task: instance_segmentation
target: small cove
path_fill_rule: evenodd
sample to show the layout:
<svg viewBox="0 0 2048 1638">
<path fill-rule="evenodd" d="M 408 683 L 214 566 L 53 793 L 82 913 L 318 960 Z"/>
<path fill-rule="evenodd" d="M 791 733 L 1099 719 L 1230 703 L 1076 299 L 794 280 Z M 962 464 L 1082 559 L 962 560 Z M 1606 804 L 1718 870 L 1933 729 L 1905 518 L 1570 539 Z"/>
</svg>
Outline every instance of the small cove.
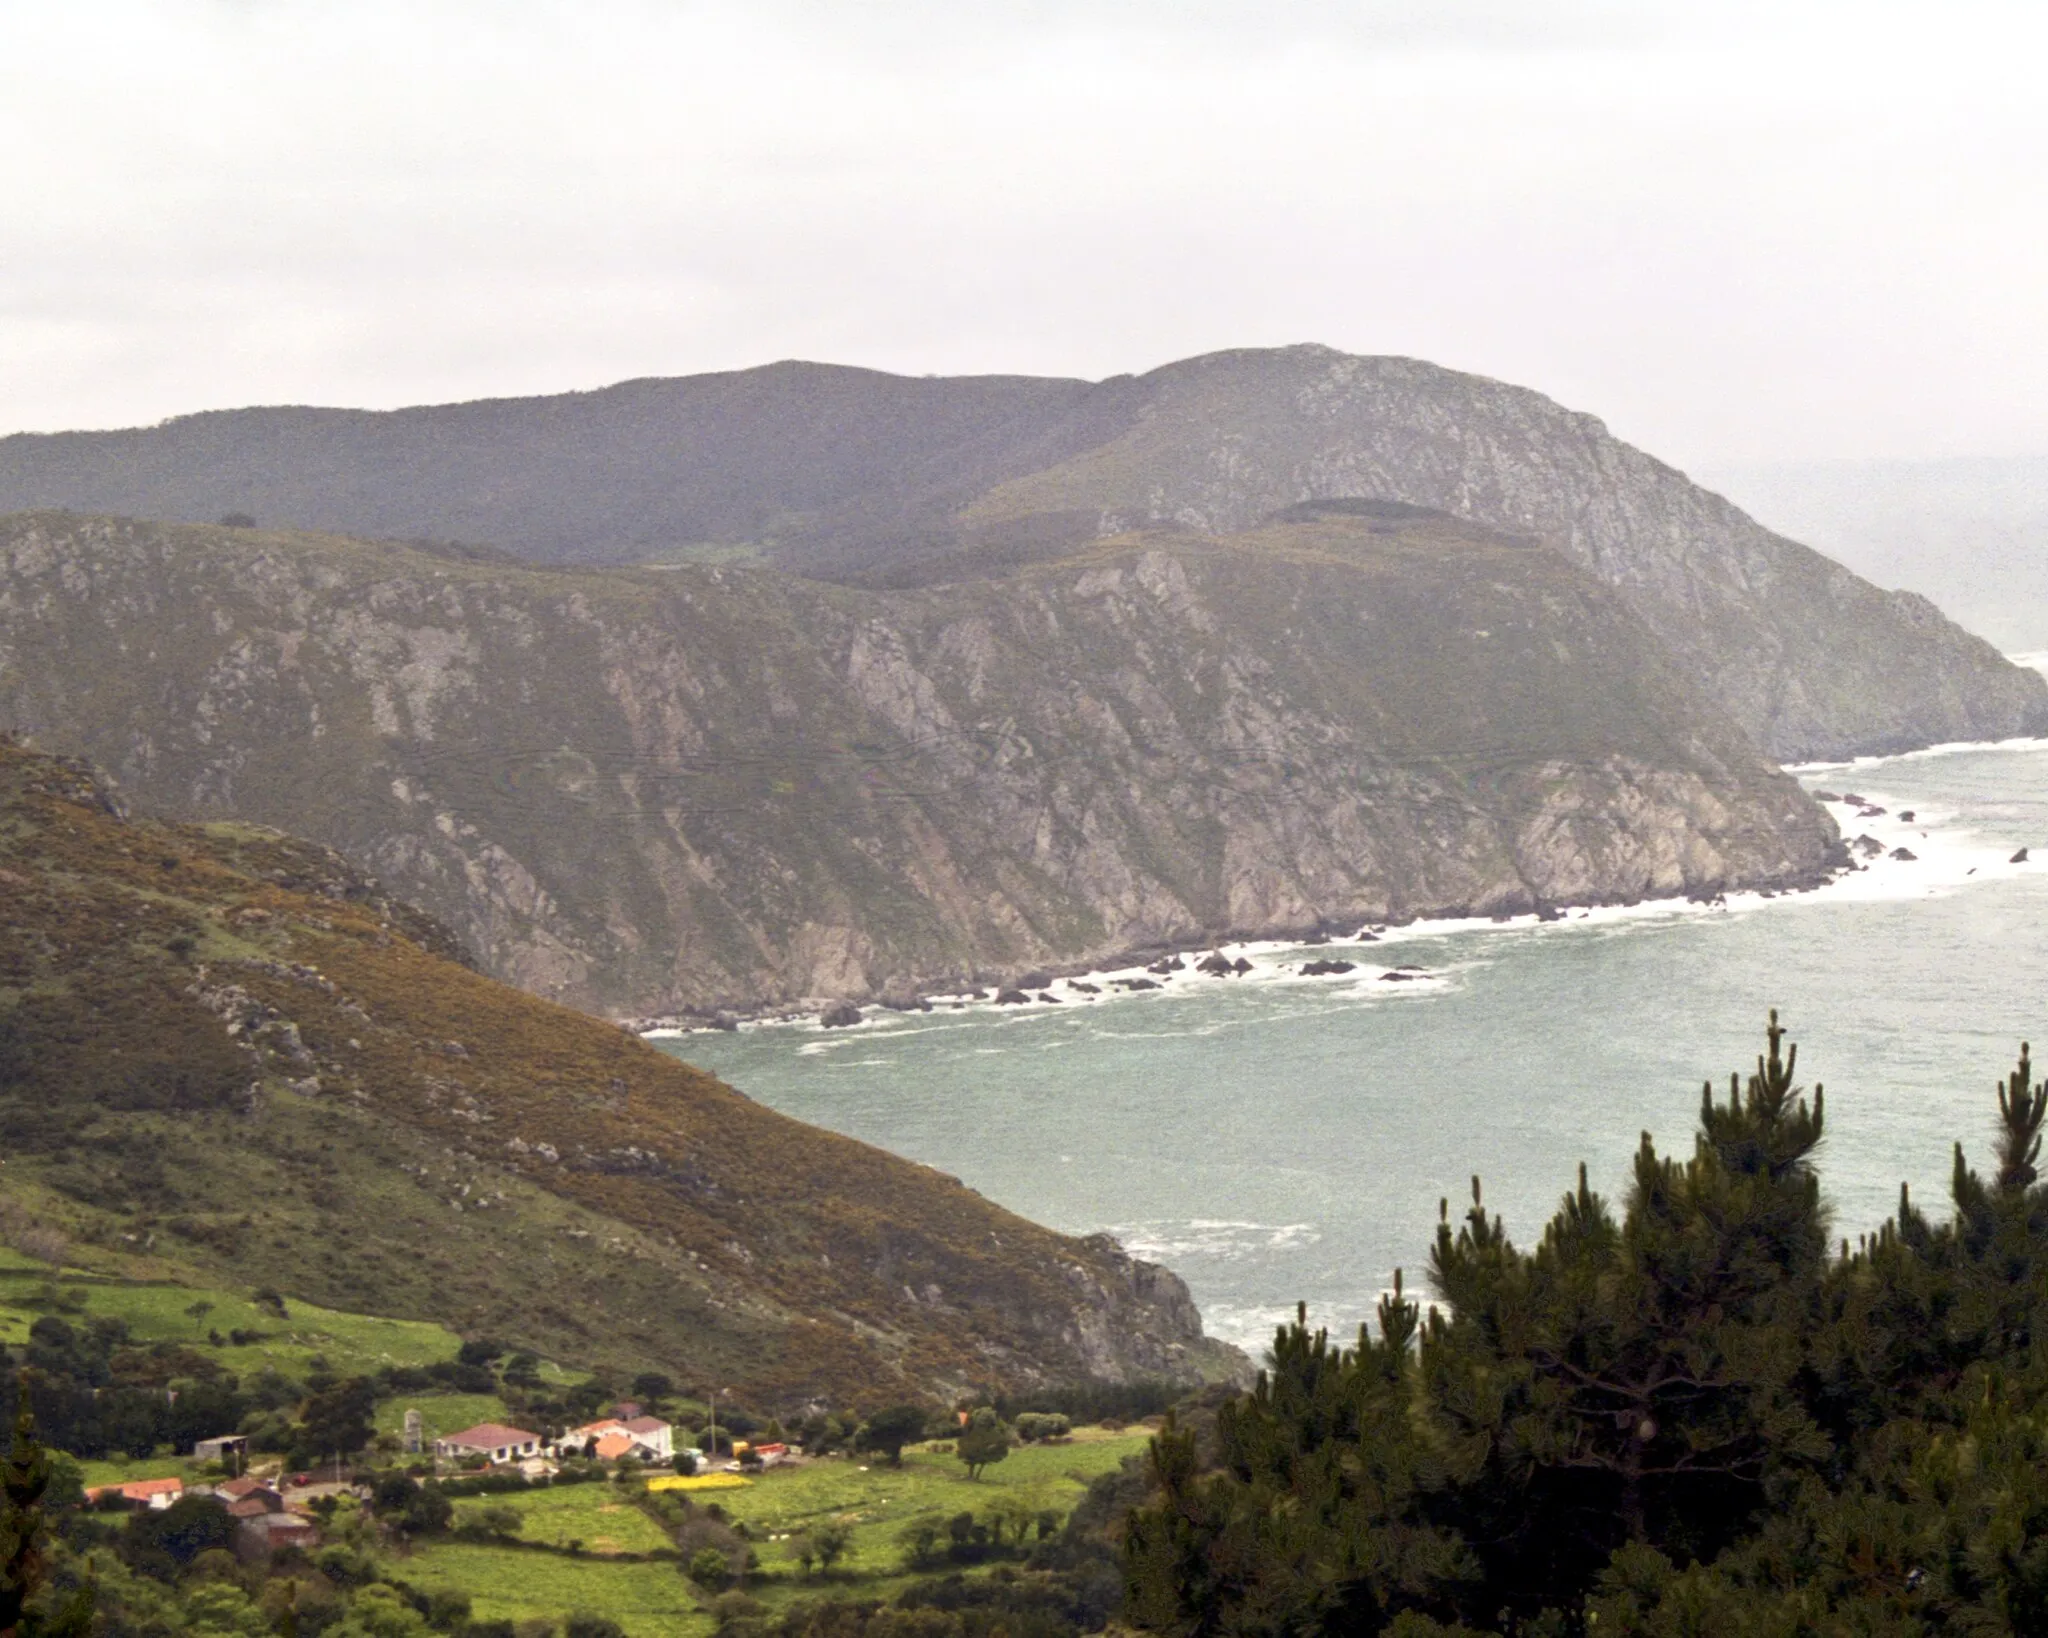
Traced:
<svg viewBox="0 0 2048 1638">
<path fill-rule="evenodd" d="M 1828 1086 L 1823 1178 L 1842 1234 L 1871 1229 L 1891 1211 L 1902 1179 L 1924 1205 L 1944 1210 L 1951 1144 L 1959 1138 L 1980 1164 L 1990 1145 L 1993 1081 L 2010 1067 L 2021 1038 L 2048 1039 L 2048 742 L 2019 742 L 1799 770 L 1809 788 L 1858 793 L 1888 811 L 1870 820 L 1837 805 L 1844 831 L 1912 851 L 1813 894 L 1709 908 L 1661 904 L 1537 924 L 1447 924 L 1396 930 L 1377 945 L 1249 948 L 1254 973 L 1230 980 L 1181 973 L 1159 991 L 1041 1005 L 879 1016 L 852 1030 L 783 1023 L 656 1040 L 772 1107 L 943 1169 L 1010 1209 L 1068 1232 L 1108 1231 L 1187 1278 L 1211 1331 L 1258 1351 L 1297 1299 L 1340 1330 L 1363 1319 L 1398 1265 L 1420 1281 L 1441 1197 L 1461 1208 L 1475 1172 L 1517 1242 L 1531 1242 L 1584 1159 L 1597 1189 L 1619 1194 L 1640 1130 L 1668 1151 L 1689 1152 L 1702 1081 L 1750 1066 L 1772 1005 L 1800 1043 L 1800 1080 Z M 1312 957 L 1351 959 L 1358 972 L 1312 980 L 1284 970 Z M 1420 982 L 1384 983 L 1381 972 L 1408 963 L 1426 970 Z M 2024 846 L 2041 858 L 2007 863 Z"/>
</svg>

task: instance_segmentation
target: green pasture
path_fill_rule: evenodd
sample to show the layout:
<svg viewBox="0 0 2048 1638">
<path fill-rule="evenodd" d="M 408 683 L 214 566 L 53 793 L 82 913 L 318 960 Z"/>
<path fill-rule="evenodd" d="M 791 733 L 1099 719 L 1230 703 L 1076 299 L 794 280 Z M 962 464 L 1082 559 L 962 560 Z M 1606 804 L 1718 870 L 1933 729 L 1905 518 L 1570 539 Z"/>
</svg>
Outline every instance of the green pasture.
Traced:
<svg viewBox="0 0 2048 1638">
<path fill-rule="evenodd" d="M 507 1408 L 502 1398 L 494 1394 L 429 1393 L 425 1394 L 401 1394 L 379 1401 L 374 1414 L 374 1427 L 378 1433 L 402 1436 L 406 1411 L 417 1408 L 421 1413 L 427 1449 L 431 1451 L 433 1440 L 488 1421 L 518 1426 L 518 1419 Z"/>
<path fill-rule="evenodd" d="M 1139 1429 L 1112 1436 L 1092 1429 L 1070 1442 L 1013 1448 L 1007 1458 L 971 1481 L 963 1465 L 943 1446 L 906 1448 L 901 1468 L 837 1458 L 769 1469 L 748 1489 L 719 1493 L 713 1498 L 731 1519 L 747 1524 L 768 1575 L 795 1580 L 799 1573 L 775 1537 L 792 1535 L 814 1525 L 836 1520 L 852 1527 L 852 1543 L 837 1571 L 855 1577 L 894 1576 L 902 1570 L 904 1531 L 924 1518 L 941 1525 L 964 1511 L 981 1518 L 1004 1506 L 1056 1511 L 1064 1518 L 1094 1478 L 1116 1469 L 1125 1457 L 1143 1452 L 1150 1431 Z"/>
<path fill-rule="evenodd" d="M 519 1621 L 539 1617 L 558 1619 L 571 1612 L 588 1612 L 616 1620 L 632 1638 L 705 1638 L 714 1627 L 694 1588 L 671 1561 L 619 1563 L 589 1556 L 575 1558 L 505 1547 L 442 1541 L 391 1563 L 391 1574 L 427 1591 L 457 1589 L 471 1597 L 473 1619 Z"/>
<path fill-rule="evenodd" d="M 745 1589 L 770 1607 L 819 1596 L 889 1598 L 913 1578 L 904 1568 L 904 1535 L 920 1519 L 940 1526 L 964 1511 L 986 1521 L 993 1514 L 1068 1513 L 1090 1481 L 1144 1450 L 1149 1429 L 1115 1432 L 1083 1428 L 1070 1443 L 1016 1448 L 975 1482 L 944 1446 L 912 1447 L 900 1468 L 839 1457 L 768 1469 L 745 1487 L 698 1493 L 691 1499 L 699 1509 L 716 1504 L 730 1521 L 744 1525 L 761 1565 Z M 458 1500 L 458 1521 L 489 1507 L 510 1507 L 522 1514 L 521 1540 L 561 1547 L 581 1543 L 578 1555 L 448 1541 L 420 1544 L 394 1570 L 424 1588 L 456 1587 L 471 1597 L 477 1619 L 521 1619 L 587 1610 L 616 1619 L 631 1635 L 678 1634 L 700 1638 L 713 1624 L 675 1562 L 609 1563 L 606 1554 L 646 1552 L 671 1545 L 665 1530 L 607 1483 Z M 805 1578 L 789 1554 L 786 1537 L 830 1520 L 851 1526 L 852 1543 L 830 1577 Z"/>
<path fill-rule="evenodd" d="M 585 1552 L 595 1555 L 650 1552 L 672 1547 L 668 1534 L 629 1497 L 623 1497 L 610 1482 L 593 1482 L 518 1494 L 459 1499 L 455 1505 L 458 1526 L 487 1508 L 511 1505 L 522 1515 L 521 1539 L 565 1547 L 578 1542 Z"/>
<path fill-rule="evenodd" d="M 453 1359 L 461 1341 L 456 1334 L 436 1324 L 343 1313 L 287 1298 L 285 1318 L 235 1292 L 69 1274 L 52 1281 L 38 1265 L 0 1261 L 0 1342 L 23 1343 L 34 1320 L 50 1312 L 74 1323 L 97 1315 L 123 1318 L 138 1341 L 176 1341 L 207 1351 L 232 1373 L 250 1373 L 269 1365 L 298 1376 L 319 1356 L 338 1374 L 370 1373 L 385 1365 L 415 1366 Z M 224 1337 L 237 1330 L 257 1334 L 252 1342 L 213 1347 L 207 1336 L 216 1330 Z M 53 1307 L 42 1299 L 53 1292 L 61 1305 Z"/>
</svg>

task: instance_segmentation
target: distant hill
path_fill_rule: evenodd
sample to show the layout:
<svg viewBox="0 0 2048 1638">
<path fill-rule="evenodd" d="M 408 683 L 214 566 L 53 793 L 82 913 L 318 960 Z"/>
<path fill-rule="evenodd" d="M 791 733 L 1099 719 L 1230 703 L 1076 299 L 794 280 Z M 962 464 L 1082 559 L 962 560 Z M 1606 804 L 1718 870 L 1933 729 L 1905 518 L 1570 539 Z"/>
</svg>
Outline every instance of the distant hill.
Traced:
<svg viewBox="0 0 2048 1638">
<path fill-rule="evenodd" d="M 906 1393 L 1081 1379 L 1212 1379 L 1242 1368 L 1242 1355 L 1204 1338 L 1183 1284 L 1101 1240 L 1066 1239 L 1002 1211 L 949 1177 L 774 1114 L 610 1025 L 512 990 L 469 969 L 446 934 L 320 848 L 246 825 L 180 826 L 123 818 L 114 796 L 79 766 L 0 740 L 0 1201 L 8 1224 L 69 1236 L 76 1260 L 119 1273 L 242 1290 L 266 1286 L 347 1311 L 437 1321 L 470 1336 L 486 1333 L 568 1362 L 662 1371 L 731 1388 L 752 1405 L 874 1404 Z"/>
<path fill-rule="evenodd" d="M 616 1015 L 906 993 L 1104 961 L 1135 950 L 1446 913 L 1488 914 L 1816 880 L 1839 846 L 1832 822 L 1707 698 L 1628 604 L 1542 542 L 1396 503 L 1339 501 L 1298 505 L 1233 535 L 1162 527 L 1084 544 L 1003 577 L 873 591 L 732 565 L 655 571 L 540 569 L 327 536 L 32 515 L 0 520 L 0 721 L 97 761 L 154 812 L 272 823 L 339 849 L 454 926 L 493 972 L 536 992 Z"/>
<path fill-rule="evenodd" d="M 1817 545 L 1875 584 L 1906 589 L 1937 600 L 1947 614 L 2008 652 L 2048 650 L 2048 457 L 1788 462 L 1732 467 L 1709 474 L 1710 481 L 1771 526 Z"/>
<path fill-rule="evenodd" d="M 640 380 L 594 392 L 380 412 L 287 408 L 217 412 L 124 432 L 23 435 L 0 440 L 0 510 L 57 507 L 200 523 L 244 513 L 267 525 L 494 546 L 540 563 L 758 559 L 804 575 L 885 587 L 970 578 L 1057 555 L 1087 540 L 1161 522 L 1226 534 L 1302 500 L 1363 496 L 1437 508 L 1486 526 L 1541 535 L 1620 593 L 1741 727 L 1781 760 L 1890 751 L 1946 740 L 2048 732 L 2048 687 L 1951 625 L 1923 598 L 1883 593 L 1540 394 L 1409 359 L 1356 357 L 1309 346 L 1220 353 L 1098 383 L 1013 377 L 914 379 L 803 362 L 672 380 Z"/>
</svg>

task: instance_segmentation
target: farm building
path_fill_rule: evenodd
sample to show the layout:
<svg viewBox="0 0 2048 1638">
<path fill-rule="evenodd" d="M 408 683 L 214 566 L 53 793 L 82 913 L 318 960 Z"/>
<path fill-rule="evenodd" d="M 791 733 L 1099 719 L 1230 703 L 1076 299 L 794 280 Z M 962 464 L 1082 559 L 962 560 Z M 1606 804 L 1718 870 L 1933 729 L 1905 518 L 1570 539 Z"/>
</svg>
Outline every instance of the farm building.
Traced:
<svg viewBox="0 0 2048 1638">
<path fill-rule="evenodd" d="M 474 1426 L 435 1440 L 435 1455 L 455 1461 L 480 1455 L 492 1463 L 505 1464 L 536 1455 L 542 1442 L 537 1434 L 499 1424 L 486 1423 Z"/>
</svg>

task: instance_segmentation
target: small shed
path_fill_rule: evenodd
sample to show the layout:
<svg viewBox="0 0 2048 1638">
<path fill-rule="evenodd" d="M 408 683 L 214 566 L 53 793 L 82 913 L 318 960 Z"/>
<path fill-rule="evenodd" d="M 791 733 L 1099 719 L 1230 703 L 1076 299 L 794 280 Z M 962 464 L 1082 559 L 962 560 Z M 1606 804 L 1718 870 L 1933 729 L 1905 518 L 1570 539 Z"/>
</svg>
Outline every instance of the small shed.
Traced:
<svg viewBox="0 0 2048 1638">
<path fill-rule="evenodd" d="M 231 1434 L 197 1441 L 191 1453 L 196 1460 L 240 1464 L 246 1462 L 248 1451 L 248 1436 Z"/>
</svg>

